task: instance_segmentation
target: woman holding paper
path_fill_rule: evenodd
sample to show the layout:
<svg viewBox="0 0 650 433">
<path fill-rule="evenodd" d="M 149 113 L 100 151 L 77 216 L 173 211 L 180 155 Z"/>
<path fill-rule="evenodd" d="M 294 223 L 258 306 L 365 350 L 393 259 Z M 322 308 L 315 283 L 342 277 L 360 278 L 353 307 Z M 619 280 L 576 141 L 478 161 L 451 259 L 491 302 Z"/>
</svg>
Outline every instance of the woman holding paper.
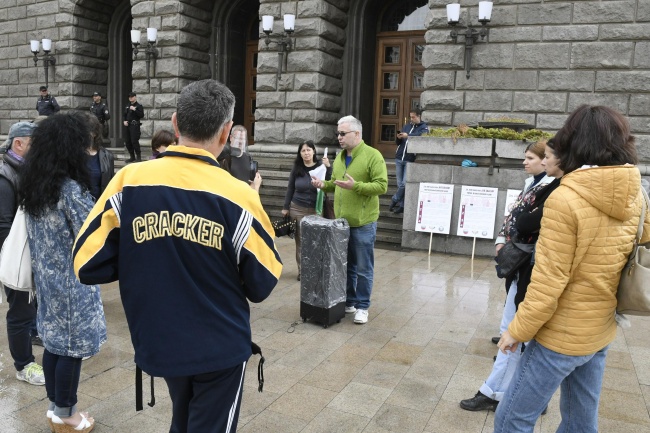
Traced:
<svg viewBox="0 0 650 433">
<path fill-rule="evenodd" d="M 310 172 L 322 165 L 326 167 L 326 174 L 325 179 L 329 179 L 331 175 L 330 163 L 326 152 L 321 161 L 317 156 L 315 146 L 312 140 L 307 140 L 300 144 L 298 150 L 296 158 L 290 175 L 282 213 L 283 216 L 288 215 L 296 220 L 296 231 L 295 235 L 296 251 L 296 258 L 298 269 L 298 274 L 297 279 L 300 280 L 300 251 L 301 245 L 300 226 L 300 222 L 305 215 L 312 215 L 316 213 L 315 209 L 317 196 L 317 189 L 312 186 Z"/>
</svg>

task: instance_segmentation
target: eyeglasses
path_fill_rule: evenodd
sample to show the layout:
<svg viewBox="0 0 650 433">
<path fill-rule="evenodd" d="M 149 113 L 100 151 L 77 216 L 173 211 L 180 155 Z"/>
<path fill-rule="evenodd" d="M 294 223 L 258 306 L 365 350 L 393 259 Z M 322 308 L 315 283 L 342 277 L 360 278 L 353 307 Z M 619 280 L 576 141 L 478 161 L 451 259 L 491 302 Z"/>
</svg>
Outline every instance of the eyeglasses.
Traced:
<svg viewBox="0 0 650 433">
<path fill-rule="evenodd" d="M 357 131 L 346 131 L 348 132 L 341 131 L 337 131 L 336 134 L 338 137 L 342 137 L 349 133 L 355 132 Z"/>
</svg>

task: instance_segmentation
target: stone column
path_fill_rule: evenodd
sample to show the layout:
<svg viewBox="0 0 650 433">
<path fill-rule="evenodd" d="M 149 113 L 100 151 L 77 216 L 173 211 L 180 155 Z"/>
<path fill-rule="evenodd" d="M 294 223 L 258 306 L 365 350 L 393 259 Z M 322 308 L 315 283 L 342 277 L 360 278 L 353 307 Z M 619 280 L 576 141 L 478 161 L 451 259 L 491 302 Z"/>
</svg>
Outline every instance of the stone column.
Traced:
<svg viewBox="0 0 650 433">
<path fill-rule="evenodd" d="M 264 144 L 266 150 L 271 150 L 273 145 L 293 145 L 281 147 L 288 151 L 301 141 L 311 139 L 316 143 L 325 145 L 334 144 L 335 127 L 341 106 L 342 83 L 341 79 L 343 67 L 342 59 L 347 16 L 341 6 L 347 6 L 347 2 L 340 2 L 338 7 L 324 0 L 311 0 L 296 2 L 273 0 L 261 0 L 260 15 L 273 15 L 275 19 L 274 34 L 281 34 L 283 30 L 283 15 L 289 13 L 296 15 L 295 32 L 292 36 L 292 49 L 285 58 L 281 78 L 277 79 L 278 57 L 277 48 L 273 42 L 267 47 L 262 36 L 259 45 L 257 88 L 257 103 L 255 132 L 256 144 Z"/>
<path fill-rule="evenodd" d="M 209 45 L 211 12 L 179 1 L 142 1 L 132 0 L 133 29 L 141 29 L 145 34 L 147 26 L 158 28 L 158 41 L 156 46 L 159 53 L 158 58 L 151 64 L 150 77 L 150 87 L 146 81 L 146 65 L 143 45 L 133 65 L 133 89 L 138 95 L 138 100 L 145 106 L 145 118 L 142 122 L 142 136 L 151 136 L 155 130 L 164 127 L 171 128 L 171 116 L 176 109 L 178 92 L 186 85 L 196 80 L 210 78 L 209 67 Z"/>
</svg>

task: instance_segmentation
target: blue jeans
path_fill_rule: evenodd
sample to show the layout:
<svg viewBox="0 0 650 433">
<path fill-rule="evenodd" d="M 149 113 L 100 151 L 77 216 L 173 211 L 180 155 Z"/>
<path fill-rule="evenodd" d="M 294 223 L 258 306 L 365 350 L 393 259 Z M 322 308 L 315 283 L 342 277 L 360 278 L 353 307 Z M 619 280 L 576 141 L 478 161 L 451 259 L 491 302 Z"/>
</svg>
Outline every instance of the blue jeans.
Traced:
<svg viewBox="0 0 650 433">
<path fill-rule="evenodd" d="M 497 357 L 489 377 L 479 390 L 482 394 L 494 400 L 501 401 L 505 392 L 508 388 L 514 375 L 519 361 L 521 357 L 521 344 L 519 344 L 516 351 L 505 354 L 498 350 Z M 516 312 L 515 302 L 515 298 L 517 291 L 517 279 L 515 279 L 510 286 L 504 308 L 500 328 L 500 334 L 506 331 Z"/>
<path fill-rule="evenodd" d="M 36 334 L 33 330 L 35 326 L 37 312 L 36 305 L 36 301 L 29 302 L 29 293 L 11 289 L 5 286 L 4 288 L 9 306 L 6 317 L 8 341 L 8 345 L 17 371 L 21 371 L 29 364 L 35 360 L 32 350 L 31 338 L 32 334 Z"/>
<path fill-rule="evenodd" d="M 561 385 L 560 409 L 562 420 L 556 433 L 598 433 L 598 408 L 606 357 L 608 346 L 595 353 L 583 356 L 571 356 L 558 353 L 544 347 L 535 340 L 531 340 L 521 358 L 510 386 L 496 410 L 494 433 L 506 433 L 533 432 L 537 418 L 548 404 L 557 388 Z"/>
<path fill-rule="evenodd" d="M 392 197 L 392 201 L 400 207 L 404 207 L 405 186 L 406 184 L 405 178 L 406 176 L 406 168 L 407 162 L 406 160 L 396 159 L 395 161 L 397 184 L 398 188 L 396 193 Z"/>
<path fill-rule="evenodd" d="M 370 305 L 370 298 L 372 290 L 374 271 L 374 246 L 376 235 L 376 221 L 363 226 L 350 228 L 350 237 L 348 245 L 347 282 L 347 293 L 346 306 L 354 306 L 358 309 L 368 309 Z"/>
<path fill-rule="evenodd" d="M 62 356 L 54 354 L 45 349 L 43 355 L 43 367 L 45 379 L 45 385 L 47 396 L 50 402 L 55 403 L 54 415 L 61 417 L 67 417 L 71 416 L 76 412 L 77 394 L 78 387 L 82 362 L 82 358 L 74 358 L 66 356 Z"/>
</svg>

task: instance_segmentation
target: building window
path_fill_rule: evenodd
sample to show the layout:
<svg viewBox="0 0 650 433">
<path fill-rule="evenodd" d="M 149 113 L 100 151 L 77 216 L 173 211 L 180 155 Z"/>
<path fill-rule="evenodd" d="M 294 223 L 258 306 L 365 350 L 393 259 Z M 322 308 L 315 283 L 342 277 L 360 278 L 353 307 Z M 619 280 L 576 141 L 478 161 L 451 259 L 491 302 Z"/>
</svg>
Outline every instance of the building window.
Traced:
<svg viewBox="0 0 650 433">
<path fill-rule="evenodd" d="M 427 1 L 417 0 L 408 0 L 406 1 L 398 1 L 389 6 L 383 14 L 380 29 L 381 32 L 394 31 L 402 31 L 425 30 L 425 20 L 430 10 Z"/>
</svg>

